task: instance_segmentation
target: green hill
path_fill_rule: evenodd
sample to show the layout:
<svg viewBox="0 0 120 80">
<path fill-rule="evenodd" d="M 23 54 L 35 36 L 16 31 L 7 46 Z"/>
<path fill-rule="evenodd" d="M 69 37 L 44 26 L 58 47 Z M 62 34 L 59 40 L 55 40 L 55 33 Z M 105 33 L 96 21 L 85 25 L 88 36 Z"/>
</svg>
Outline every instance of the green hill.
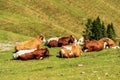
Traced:
<svg viewBox="0 0 120 80">
<path fill-rule="evenodd" d="M 120 1 L 118 0 L 0 0 L 0 29 L 3 30 L 12 32 L 28 36 L 36 36 L 40 34 L 44 34 L 47 38 L 55 36 L 67 36 L 71 34 L 75 35 L 77 38 L 81 37 L 82 33 L 82 32 L 84 29 L 86 21 L 89 18 L 95 18 L 98 16 L 100 16 L 101 20 L 105 22 L 105 24 L 107 24 L 113 22 L 114 27 L 116 31 L 118 37 L 120 37 L 119 35 L 120 33 L 119 29 L 120 29 L 120 6 Z"/>
</svg>

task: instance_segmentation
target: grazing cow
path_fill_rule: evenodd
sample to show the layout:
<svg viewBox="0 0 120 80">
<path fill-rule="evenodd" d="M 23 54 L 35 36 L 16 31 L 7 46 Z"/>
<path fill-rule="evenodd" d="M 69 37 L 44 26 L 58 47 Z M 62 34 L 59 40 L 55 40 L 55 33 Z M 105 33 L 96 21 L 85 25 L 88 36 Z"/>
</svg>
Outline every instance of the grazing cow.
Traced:
<svg viewBox="0 0 120 80">
<path fill-rule="evenodd" d="M 51 48 L 52 47 L 58 47 L 58 39 L 60 38 L 56 37 L 54 38 L 52 38 L 48 39 L 46 45 Z"/>
<path fill-rule="evenodd" d="M 65 37 L 59 38 L 58 43 L 58 47 L 59 47 L 70 44 L 71 43 L 75 43 L 76 41 L 75 37 L 71 35 L 69 37 Z"/>
<path fill-rule="evenodd" d="M 80 55 L 80 53 L 81 55 L 83 51 L 81 50 L 83 49 L 81 49 L 79 44 L 69 44 L 71 45 L 66 45 L 61 47 L 59 54 L 61 58 L 68 58 L 79 57 Z"/>
<path fill-rule="evenodd" d="M 103 38 L 99 40 L 105 40 L 103 41 L 107 42 L 108 45 L 106 46 L 109 48 L 118 48 L 120 47 L 116 45 L 116 44 L 112 39 L 108 38 Z"/>
<path fill-rule="evenodd" d="M 107 43 L 103 41 L 105 40 L 90 40 L 92 41 L 88 40 L 83 41 L 86 42 L 84 44 L 84 48 L 83 48 L 85 52 L 98 51 L 102 50 L 102 49 L 106 48 L 107 44 Z"/>
<path fill-rule="evenodd" d="M 42 49 L 30 50 L 32 51 L 28 50 L 24 51 L 26 50 L 21 50 L 16 53 L 13 54 L 13 58 L 16 59 L 26 60 L 35 59 L 40 59 L 40 60 L 46 57 L 50 56 L 49 52 L 50 51 L 46 48 Z"/>
<path fill-rule="evenodd" d="M 34 48 L 40 49 L 42 45 L 42 42 L 46 41 L 45 40 L 43 35 L 41 35 L 36 38 L 35 39 L 22 42 L 21 42 L 17 44 L 16 43 L 15 50 L 16 52 L 20 50 L 25 50 L 36 49 Z"/>
</svg>

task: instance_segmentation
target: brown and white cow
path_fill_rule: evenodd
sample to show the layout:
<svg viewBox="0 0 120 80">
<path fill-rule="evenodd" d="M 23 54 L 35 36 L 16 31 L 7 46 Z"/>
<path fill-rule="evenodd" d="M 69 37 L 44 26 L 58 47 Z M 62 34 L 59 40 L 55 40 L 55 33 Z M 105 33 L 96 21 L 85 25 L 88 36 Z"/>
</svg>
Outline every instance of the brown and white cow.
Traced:
<svg viewBox="0 0 120 80">
<path fill-rule="evenodd" d="M 107 43 L 103 41 L 105 40 L 90 40 L 92 41 L 88 40 L 85 40 L 84 43 L 84 47 L 83 48 L 85 52 L 98 51 L 102 50 L 102 49 L 106 48 L 107 44 Z"/>
<path fill-rule="evenodd" d="M 71 43 L 75 43 L 76 41 L 75 37 L 72 35 L 68 36 L 70 37 L 63 37 L 59 38 L 58 43 L 58 45 L 59 47 L 70 44 Z"/>
<path fill-rule="evenodd" d="M 110 48 L 118 48 L 120 47 L 116 45 L 116 44 L 112 39 L 108 38 L 103 38 L 99 40 L 102 40 L 106 42 L 107 42 L 107 47 Z"/>
<path fill-rule="evenodd" d="M 36 49 L 41 49 L 42 45 L 42 44 L 45 40 L 44 36 L 42 35 L 39 36 L 35 38 L 35 39 L 22 42 L 16 44 L 15 49 L 16 52 L 20 50 L 28 50 L 38 48 Z"/>
<path fill-rule="evenodd" d="M 46 43 L 47 46 L 51 48 L 52 47 L 58 47 L 58 43 L 59 37 L 54 37 L 49 39 L 48 39 Z"/>
<path fill-rule="evenodd" d="M 79 57 L 82 53 L 83 52 L 79 44 L 72 44 L 68 45 L 62 46 L 59 52 L 60 57 L 63 58 L 68 58 Z"/>
<path fill-rule="evenodd" d="M 50 56 L 49 51 L 47 48 L 40 48 L 42 49 L 38 49 L 34 50 L 36 49 L 30 50 L 21 50 L 13 54 L 13 58 L 16 59 L 26 60 L 35 59 L 40 59 L 40 60 L 46 57 L 49 57 Z"/>
</svg>

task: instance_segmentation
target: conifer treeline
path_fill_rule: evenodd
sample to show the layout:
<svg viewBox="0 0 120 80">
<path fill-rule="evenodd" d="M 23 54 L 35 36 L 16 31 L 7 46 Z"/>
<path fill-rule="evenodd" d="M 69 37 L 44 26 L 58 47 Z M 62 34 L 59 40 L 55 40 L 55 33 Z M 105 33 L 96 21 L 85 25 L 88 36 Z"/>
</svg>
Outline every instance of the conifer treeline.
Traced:
<svg viewBox="0 0 120 80">
<path fill-rule="evenodd" d="M 104 37 L 107 37 L 114 40 L 114 42 L 116 38 L 116 34 L 115 31 L 113 27 L 113 23 L 108 24 L 107 27 L 105 27 L 104 22 L 100 20 L 99 16 L 94 20 L 93 20 L 89 18 L 87 21 L 86 26 L 85 24 L 86 28 L 85 26 L 85 31 L 83 31 L 83 35 L 85 39 L 87 39 L 94 40 L 92 39 L 98 40 Z"/>
</svg>

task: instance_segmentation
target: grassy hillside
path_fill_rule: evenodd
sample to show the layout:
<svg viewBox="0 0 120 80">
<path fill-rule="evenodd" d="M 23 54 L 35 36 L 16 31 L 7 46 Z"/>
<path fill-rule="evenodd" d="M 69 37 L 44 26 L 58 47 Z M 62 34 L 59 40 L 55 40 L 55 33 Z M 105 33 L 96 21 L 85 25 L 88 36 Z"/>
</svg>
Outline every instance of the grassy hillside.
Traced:
<svg viewBox="0 0 120 80">
<path fill-rule="evenodd" d="M 32 39 L 32 37 L 30 37 L 18 34 L 12 32 L 1 30 L 0 31 L 0 42 L 4 42 L 7 43 L 9 41 L 15 42 L 18 41 L 23 41 L 28 39 Z"/>
<path fill-rule="evenodd" d="M 83 53 L 83 55 L 77 58 L 65 59 L 64 59 L 57 57 L 59 49 L 60 48 L 49 48 L 50 52 L 53 56 L 50 57 L 43 60 L 32 60 L 26 61 L 16 60 L 12 60 L 12 52 L 14 51 L 1 52 L 0 59 L 0 80 L 8 80 L 6 79 L 13 80 L 50 80 L 120 80 L 120 50 L 118 49 L 108 49 L 97 52 L 91 52 Z"/>
<path fill-rule="evenodd" d="M 30 37 L 18 34 L 12 32 L 1 30 L 0 31 L 0 51 L 8 51 L 12 49 L 14 49 L 14 47 L 16 43 L 16 42 L 25 41 L 23 40 L 33 39 L 33 37 Z M 1 54 L 1 53 L 0 52 L 0 54 Z"/>
<path fill-rule="evenodd" d="M 48 38 L 54 36 L 66 36 L 72 34 L 76 36 L 77 38 L 81 37 L 83 29 L 84 29 L 87 18 L 95 18 L 99 15 L 103 22 L 104 20 L 106 25 L 107 24 L 111 22 L 113 22 L 114 26 L 118 36 L 119 38 L 120 30 L 119 32 L 120 26 L 119 27 L 120 23 L 120 1 L 118 0 L 0 0 L 0 29 L 8 31 L 12 31 L 12 32 L 21 34 L 29 36 L 36 36 L 42 33 L 43 34 Z"/>
</svg>

